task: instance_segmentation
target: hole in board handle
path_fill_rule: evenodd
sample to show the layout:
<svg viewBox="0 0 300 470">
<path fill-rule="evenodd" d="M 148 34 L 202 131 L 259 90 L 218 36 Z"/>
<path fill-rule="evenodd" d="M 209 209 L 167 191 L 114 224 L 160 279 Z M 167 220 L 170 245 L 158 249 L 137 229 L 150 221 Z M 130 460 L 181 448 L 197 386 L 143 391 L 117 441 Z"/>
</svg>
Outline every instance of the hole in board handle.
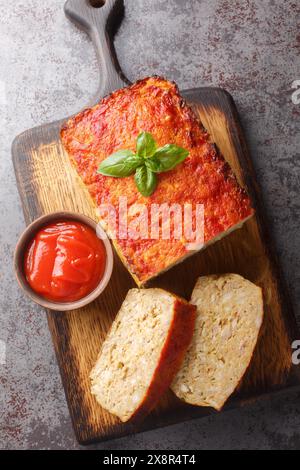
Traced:
<svg viewBox="0 0 300 470">
<path fill-rule="evenodd" d="M 95 8 L 100 8 L 104 6 L 106 1 L 107 0 L 89 0 L 90 5 Z"/>
</svg>

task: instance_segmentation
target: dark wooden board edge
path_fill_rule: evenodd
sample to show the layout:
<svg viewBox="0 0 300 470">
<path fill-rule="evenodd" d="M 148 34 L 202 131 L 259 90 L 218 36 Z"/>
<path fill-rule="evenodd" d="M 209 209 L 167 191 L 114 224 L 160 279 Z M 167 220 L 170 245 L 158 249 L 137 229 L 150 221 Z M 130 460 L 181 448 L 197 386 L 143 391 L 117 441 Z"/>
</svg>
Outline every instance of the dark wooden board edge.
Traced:
<svg viewBox="0 0 300 470">
<path fill-rule="evenodd" d="M 167 414 L 163 414 L 158 417 L 149 417 L 147 422 L 141 423 L 139 429 L 137 429 L 132 426 L 127 430 L 122 429 L 118 434 L 114 433 L 108 434 L 105 436 L 89 438 L 81 440 L 79 436 L 75 433 L 78 443 L 84 447 L 101 443 L 112 441 L 126 437 L 135 435 L 146 432 L 169 427 L 178 424 L 185 423 L 199 419 L 213 416 L 217 419 L 224 413 L 246 407 L 256 403 L 259 401 L 266 402 L 271 399 L 282 397 L 291 393 L 300 392 L 300 385 L 283 388 L 262 394 L 252 395 L 241 400 L 239 399 L 233 399 L 229 400 L 226 406 L 219 412 L 211 408 L 202 408 L 185 404 L 181 404 L 178 400 L 178 407 Z"/>
<path fill-rule="evenodd" d="M 271 263 L 272 272 L 278 283 L 281 304 L 286 328 L 291 341 L 299 337 L 298 328 L 284 279 L 281 270 L 275 248 L 266 223 L 267 219 L 264 208 L 262 196 L 257 181 L 253 166 L 242 130 L 236 106 L 232 97 L 227 91 L 217 88 L 204 87 L 182 91 L 183 97 L 189 102 L 212 106 L 222 110 L 230 123 L 230 130 L 248 192 L 256 209 L 260 233 L 267 253 Z M 127 430 L 116 427 L 113 433 L 108 433 L 105 437 L 94 435 L 93 430 L 85 426 L 80 402 L 72 400 L 72 385 L 67 374 L 67 369 L 72 362 L 68 360 L 68 346 L 65 342 L 67 323 L 64 318 L 64 314 L 47 311 L 49 326 L 53 340 L 66 397 L 76 437 L 80 445 L 87 445 L 122 437 L 129 434 L 134 434 L 152 429 L 169 425 L 218 413 L 208 408 L 199 408 L 181 404 L 178 400 L 178 408 L 157 416 L 154 411 L 137 429 L 129 424 Z M 58 131 L 65 119 L 50 124 L 46 124 L 24 132 L 14 140 L 12 147 L 12 156 L 18 188 L 22 203 L 25 220 L 27 224 L 39 215 L 39 208 L 34 200 L 29 203 L 22 196 L 24 190 L 20 176 L 21 165 L 26 153 L 26 141 L 36 141 L 36 135 L 50 138 L 49 142 L 53 141 L 53 135 Z M 267 398 L 289 390 L 300 390 L 300 372 L 299 367 L 293 367 L 293 378 L 286 383 L 283 387 L 258 395 L 240 398 L 236 397 L 230 400 L 223 411 L 234 409 L 261 398 Z M 35 216 L 31 217 L 29 207 L 32 203 L 35 211 Z"/>
</svg>

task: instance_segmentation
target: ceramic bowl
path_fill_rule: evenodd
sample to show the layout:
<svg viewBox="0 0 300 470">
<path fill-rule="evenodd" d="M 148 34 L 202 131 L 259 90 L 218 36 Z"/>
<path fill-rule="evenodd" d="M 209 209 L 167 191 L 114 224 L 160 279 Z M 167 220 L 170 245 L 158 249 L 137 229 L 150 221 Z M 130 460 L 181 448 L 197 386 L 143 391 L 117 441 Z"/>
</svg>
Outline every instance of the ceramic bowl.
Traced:
<svg viewBox="0 0 300 470">
<path fill-rule="evenodd" d="M 58 311 L 67 311 L 81 308 L 89 304 L 101 295 L 109 283 L 113 269 L 113 253 L 111 244 L 106 234 L 100 226 L 93 220 L 85 215 L 69 212 L 57 212 L 42 217 L 36 220 L 30 225 L 26 229 L 21 236 L 16 246 L 14 258 L 14 267 L 17 280 L 20 286 L 27 295 L 36 303 L 48 309 Z M 106 252 L 106 265 L 104 274 L 96 289 L 82 299 L 72 302 L 54 302 L 43 297 L 34 291 L 27 282 L 24 270 L 24 258 L 26 250 L 29 244 L 39 230 L 48 225 L 60 221 L 69 221 L 67 220 L 79 222 L 92 228 L 102 240 L 104 244 Z"/>
</svg>

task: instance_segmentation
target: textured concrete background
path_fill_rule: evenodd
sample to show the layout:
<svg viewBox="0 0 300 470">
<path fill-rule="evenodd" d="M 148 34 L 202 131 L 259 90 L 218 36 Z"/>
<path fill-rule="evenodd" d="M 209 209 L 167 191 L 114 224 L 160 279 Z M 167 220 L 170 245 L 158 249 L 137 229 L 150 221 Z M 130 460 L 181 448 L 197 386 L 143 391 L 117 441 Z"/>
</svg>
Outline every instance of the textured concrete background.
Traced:
<svg viewBox="0 0 300 470">
<path fill-rule="evenodd" d="M 299 125 L 300 105 L 292 104 L 292 81 L 300 79 L 299 60 L 300 37 L 298 23 L 300 9 L 299 0 L 125 0 L 126 11 L 123 23 L 116 39 L 116 48 L 125 74 L 132 80 L 154 73 L 162 74 L 177 81 L 181 89 L 205 85 L 222 86 L 232 93 L 240 111 L 284 269 L 296 311 L 300 300 L 300 262 L 299 239 L 300 204 L 299 191 L 300 182 Z M 18 289 L 12 273 L 12 256 L 15 244 L 24 224 L 11 161 L 10 144 L 15 135 L 28 128 L 64 117 L 79 110 L 97 90 L 99 73 L 93 48 L 88 39 L 65 19 L 62 9 L 63 0 L 44 2 L 37 0 L 0 0 L 0 209 L 1 221 L 0 306 L 0 448 L 64 448 L 71 449 L 78 448 L 73 433 L 44 312 L 29 302 Z M 292 393 L 265 403 L 261 402 L 243 409 L 104 444 L 97 447 L 105 449 L 147 449 L 300 448 L 300 395 Z M 2 352 L 6 342 L 6 365 Z"/>
</svg>

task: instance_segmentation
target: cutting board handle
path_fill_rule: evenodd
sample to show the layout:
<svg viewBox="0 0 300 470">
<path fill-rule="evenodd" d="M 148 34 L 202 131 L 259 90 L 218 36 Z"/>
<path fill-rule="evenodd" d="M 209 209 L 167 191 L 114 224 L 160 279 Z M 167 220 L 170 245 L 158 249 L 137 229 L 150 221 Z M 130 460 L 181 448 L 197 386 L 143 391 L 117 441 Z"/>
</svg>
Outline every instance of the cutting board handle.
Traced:
<svg viewBox="0 0 300 470">
<path fill-rule="evenodd" d="M 100 67 L 100 87 L 97 94 L 97 100 L 130 83 L 122 72 L 114 49 L 113 40 L 114 32 L 123 16 L 124 0 L 68 0 L 65 4 L 64 8 L 66 16 L 77 26 L 88 34 L 91 38 L 96 49 Z"/>
</svg>

